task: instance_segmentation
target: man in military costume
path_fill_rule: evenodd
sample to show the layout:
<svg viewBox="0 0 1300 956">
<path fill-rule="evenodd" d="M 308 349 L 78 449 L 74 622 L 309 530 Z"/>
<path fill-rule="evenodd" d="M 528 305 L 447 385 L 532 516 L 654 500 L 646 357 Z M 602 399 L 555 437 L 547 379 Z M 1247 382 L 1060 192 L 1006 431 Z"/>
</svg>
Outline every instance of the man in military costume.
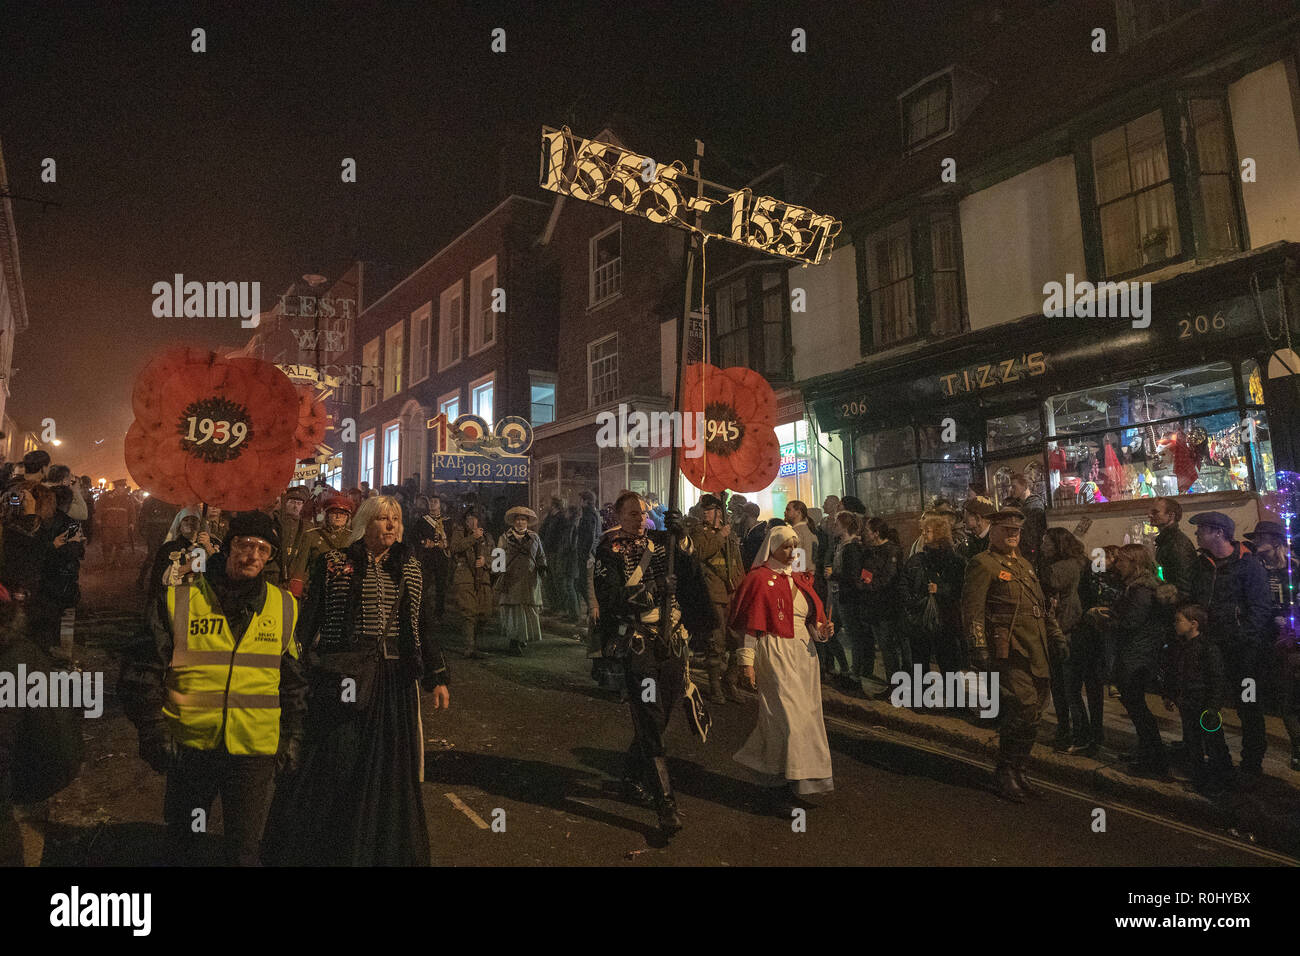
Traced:
<svg viewBox="0 0 1300 956">
<path fill-rule="evenodd" d="M 623 786 L 627 798 L 656 807 L 661 834 L 669 837 L 682 827 L 668 771 L 663 738 L 673 708 L 685 698 L 689 663 L 689 634 L 709 632 L 718 625 L 709 592 L 676 512 L 667 514 L 670 531 L 646 531 L 644 520 L 648 510 L 642 497 L 628 490 L 615 501 L 620 524 L 602 537 L 594 557 L 594 593 L 600 610 L 597 626 L 605 657 L 622 660 L 634 735 L 627 757 Z M 660 628 L 661 602 L 666 592 L 670 597 L 670 627 Z M 667 575 L 668 547 L 676 547 L 673 575 Z"/>
<path fill-rule="evenodd" d="M 292 570 L 303 548 L 306 536 L 313 528 L 312 523 L 304 518 L 303 511 L 311 495 L 305 486 L 295 486 L 288 489 L 281 499 L 278 510 L 279 554 L 267 563 L 265 574 L 268 582 L 285 587 L 301 597 L 301 584 L 295 587 L 292 583 Z"/>
<path fill-rule="evenodd" d="M 722 500 L 710 493 L 701 497 L 699 508 L 702 520 L 691 529 L 691 539 L 696 560 L 700 563 L 709 594 L 719 618 L 719 625 L 706 635 L 705 656 L 712 704 L 725 704 L 729 696 L 734 701 L 740 700 L 733 680 L 723 681 L 728 649 L 726 621 L 731 597 L 745 575 L 739 545 L 731 525 L 724 520 Z"/>
<path fill-rule="evenodd" d="M 351 542 L 351 520 L 355 510 L 352 500 L 345 495 L 333 494 L 324 500 L 324 526 L 308 530 L 302 537 L 292 564 L 289 568 L 289 583 L 287 587 L 300 599 L 305 597 L 308 583 L 318 560 L 329 551 L 346 549 Z"/>
<path fill-rule="evenodd" d="M 1039 796 L 1024 775 L 1050 685 L 1049 646 L 1065 655 L 1066 640 L 1047 602 L 1032 567 L 1017 551 L 1024 515 L 1014 507 L 991 514 L 987 550 L 973 557 L 967 565 L 962 596 L 963 623 L 971 659 L 977 670 L 997 672 L 999 679 L 999 755 L 995 778 L 998 796 L 1023 804 L 1027 796 Z"/>
</svg>

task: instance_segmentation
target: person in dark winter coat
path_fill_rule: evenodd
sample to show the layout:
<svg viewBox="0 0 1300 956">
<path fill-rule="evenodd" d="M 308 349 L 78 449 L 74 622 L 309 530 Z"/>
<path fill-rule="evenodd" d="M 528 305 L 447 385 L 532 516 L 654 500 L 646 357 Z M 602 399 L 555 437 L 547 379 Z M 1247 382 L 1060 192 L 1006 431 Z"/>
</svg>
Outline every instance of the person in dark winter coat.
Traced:
<svg viewBox="0 0 1300 956">
<path fill-rule="evenodd" d="M 566 538 L 571 538 L 575 532 L 575 528 L 569 527 L 563 504 L 559 497 L 551 497 L 547 511 L 542 518 L 537 532 L 544 550 L 548 556 L 558 556 Z M 543 583 L 543 594 L 546 606 L 553 611 L 568 613 L 559 590 L 557 576 L 551 575 Z"/>
<path fill-rule="evenodd" d="M 1230 687 L 1241 689 L 1243 680 L 1251 679 L 1257 689 L 1264 689 L 1264 668 L 1268 665 L 1272 651 L 1271 629 L 1272 607 L 1267 572 L 1261 563 L 1233 538 L 1236 526 L 1230 517 L 1217 512 L 1194 515 L 1190 520 L 1195 527 L 1200 559 L 1193 580 L 1193 596 L 1196 603 L 1206 609 L 1208 620 L 1205 636 L 1218 647 L 1223 657 Z M 1251 778 L 1262 775 L 1262 763 L 1266 748 L 1264 712 L 1259 699 L 1242 701 L 1239 690 L 1224 704 L 1233 706 L 1240 718 L 1242 729 L 1241 771 Z"/>
<path fill-rule="evenodd" d="M 59 485 L 52 488 L 57 510 L 41 532 L 48 544 L 42 551 L 39 582 L 28 606 L 29 634 L 41 649 L 47 651 L 60 642 L 62 617 L 65 611 L 76 606 L 80 598 L 79 577 L 81 563 L 85 555 L 85 536 L 80 522 L 73 521 L 67 512 L 73 500 L 72 489 L 65 485 Z"/>
<path fill-rule="evenodd" d="M 1127 544 L 1120 548 L 1117 557 L 1117 572 L 1125 587 L 1108 617 L 1116 638 L 1116 677 L 1121 699 L 1137 731 L 1138 745 L 1133 768 L 1137 773 L 1165 777 L 1168 773 L 1168 760 L 1155 717 L 1147 706 L 1146 691 L 1153 688 L 1162 644 L 1161 609 L 1156 600 L 1157 582 L 1153 557 L 1142 544 Z"/>
<path fill-rule="evenodd" d="M 448 669 L 436 640 L 421 630 L 422 570 L 411 548 L 403 542 L 400 502 L 390 496 L 373 496 L 358 509 L 353 526 L 354 541 L 346 550 L 328 552 L 315 568 L 300 617 L 297 636 L 308 655 L 311 696 L 300 770 L 277 793 L 267 832 L 267 859 L 278 865 L 429 866 L 431 855 L 421 789 L 424 773 L 424 742 L 418 690 L 432 691 L 434 709 L 449 707 Z"/>
<path fill-rule="evenodd" d="M 1045 532 L 1039 550 L 1037 573 L 1045 598 L 1054 606 L 1059 626 L 1068 638 L 1073 634 L 1083 615 L 1079 592 L 1080 579 L 1085 563 L 1083 544 L 1065 528 L 1050 528 Z M 1073 726 L 1074 719 L 1081 713 L 1082 701 L 1077 690 L 1072 695 L 1068 675 L 1068 661 L 1053 653 L 1049 659 L 1053 705 L 1057 719 L 1057 748 L 1063 750 L 1075 746 L 1075 753 L 1088 748 L 1091 742 L 1090 726 Z"/>
<path fill-rule="evenodd" d="M 1175 587 L 1180 601 L 1187 601 L 1190 597 L 1197 561 L 1196 547 L 1179 526 L 1182 515 L 1181 505 L 1174 499 L 1161 497 L 1153 500 L 1148 512 L 1149 521 L 1158 529 L 1156 540 L 1156 562 L 1161 570 L 1163 581 Z"/>
<path fill-rule="evenodd" d="M 862 516 L 848 510 L 843 510 L 836 515 L 842 536 L 833 558 L 830 579 L 833 590 L 833 607 L 832 618 L 843 631 L 852 653 L 851 675 L 856 682 L 873 675 L 875 651 L 874 634 L 867 625 L 864 612 L 864 587 L 862 577 L 866 550 L 860 538 Z"/>
<path fill-rule="evenodd" d="M 909 635 L 902 623 L 902 608 L 899 584 L 902 567 L 902 550 L 895 531 L 881 518 L 873 517 L 866 520 L 861 534 L 864 546 L 863 565 L 859 576 L 863 618 L 881 652 L 886 683 L 897 672 L 911 673 L 912 662 Z M 874 662 L 864 662 L 866 676 L 871 676 Z"/>
<path fill-rule="evenodd" d="M 1230 782 L 1232 763 L 1222 728 L 1221 710 L 1225 678 L 1223 660 L 1218 648 L 1204 637 L 1203 629 L 1208 622 L 1208 615 L 1199 605 L 1185 604 L 1178 608 L 1174 616 L 1174 626 L 1177 637 L 1173 656 L 1172 681 L 1164 702 L 1167 710 L 1177 705 L 1182 725 L 1183 738 L 1188 750 L 1192 787 L 1205 795 L 1218 795 Z"/>
<path fill-rule="evenodd" d="M 963 669 L 965 656 L 960 604 L 966 563 L 956 551 L 951 522 L 945 515 L 932 515 L 921 522 L 922 548 L 907 561 L 901 576 L 901 595 L 905 609 L 913 663 L 922 665 L 923 670 L 929 670 L 932 657 L 937 660 L 940 672 L 955 673 Z M 925 612 L 932 597 L 939 615 L 931 622 Z"/>
<path fill-rule="evenodd" d="M 1028 478 L 1023 473 L 1016 473 L 1011 476 L 1012 504 L 1020 509 L 1025 515 L 1021 538 L 1020 553 L 1033 565 L 1037 563 L 1037 556 L 1046 527 L 1046 517 L 1045 504 L 1041 496 L 1033 492 Z"/>
</svg>

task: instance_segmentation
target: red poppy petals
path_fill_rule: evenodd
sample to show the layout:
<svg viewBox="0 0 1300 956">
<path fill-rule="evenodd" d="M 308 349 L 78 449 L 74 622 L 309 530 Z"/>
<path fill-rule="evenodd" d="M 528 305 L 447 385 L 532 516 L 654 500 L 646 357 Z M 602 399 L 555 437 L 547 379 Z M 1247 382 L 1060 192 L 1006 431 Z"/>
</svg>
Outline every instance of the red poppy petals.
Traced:
<svg viewBox="0 0 1300 956">
<path fill-rule="evenodd" d="M 135 482 L 163 501 L 182 506 L 197 503 L 198 498 L 189 487 L 185 470 L 186 455 L 180 451 L 178 443 L 173 453 L 167 454 L 163 447 L 151 438 L 139 422 L 134 422 L 128 432 L 125 441 L 125 462 L 129 473 Z"/>
<path fill-rule="evenodd" d="M 754 491 L 766 488 L 776 478 L 780 464 L 779 443 L 775 434 L 776 398 L 771 386 L 760 373 L 745 367 L 720 368 L 706 363 L 695 363 L 684 370 L 681 404 L 686 414 L 703 412 L 742 426 L 743 435 L 735 446 L 714 440 L 713 449 L 697 459 L 683 459 L 682 473 L 697 487 L 707 491 L 735 490 Z"/>
</svg>

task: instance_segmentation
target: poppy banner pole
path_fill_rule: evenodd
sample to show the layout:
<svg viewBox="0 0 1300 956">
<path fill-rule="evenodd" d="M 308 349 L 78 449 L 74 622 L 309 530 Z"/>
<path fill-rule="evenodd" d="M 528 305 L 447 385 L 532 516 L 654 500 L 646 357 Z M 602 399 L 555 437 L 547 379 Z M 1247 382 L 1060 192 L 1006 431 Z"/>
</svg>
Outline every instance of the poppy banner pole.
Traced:
<svg viewBox="0 0 1300 956">
<path fill-rule="evenodd" d="M 684 370 L 688 356 L 689 342 L 688 338 L 693 288 L 693 275 L 696 253 L 696 243 L 705 241 L 699 229 L 701 214 L 697 209 L 695 220 L 696 230 L 686 232 L 684 264 L 684 306 L 677 323 L 675 383 L 673 397 L 674 411 L 682 413 L 684 432 L 683 387 Z M 680 442 L 672 441 L 670 450 L 668 504 L 670 514 L 677 511 L 679 502 L 679 464 Z M 660 633 L 667 646 L 671 638 L 672 631 L 671 614 L 671 595 L 665 587 L 660 609 Z M 704 143 L 697 139 L 693 171 L 697 184 L 697 196 L 702 194 L 703 182 L 700 178 L 700 164 L 704 149 Z M 669 528 L 669 544 L 666 572 L 670 579 L 674 576 L 676 545 L 675 531 Z M 703 302 L 701 298 L 701 314 L 703 310 Z"/>
</svg>

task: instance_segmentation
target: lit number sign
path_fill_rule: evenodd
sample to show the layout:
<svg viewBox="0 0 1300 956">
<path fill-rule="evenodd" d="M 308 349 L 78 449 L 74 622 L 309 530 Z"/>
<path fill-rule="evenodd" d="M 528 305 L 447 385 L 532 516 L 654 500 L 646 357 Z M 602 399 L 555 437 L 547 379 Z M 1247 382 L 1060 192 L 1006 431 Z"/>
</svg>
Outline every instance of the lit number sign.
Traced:
<svg viewBox="0 0 1300 956">
<path fill-rule="evenodd" d="M 541 184 L 544 188 L 650 220 L 695 231 L 694 213 L 701 213 L 701 234 L 737 243 L 768 253 L 811 264 L 818 263 L 843 224 L 831 217 L 766 196 L 755 196 L 749 188 L 732 191 L 688 174 L 680 162 L 662 166 L 647 158 L 610 144 L 581 139 L 568 131 L 542 127 Z M 702 196 L 706 187 L 716 198 Z"/>
</svg>

